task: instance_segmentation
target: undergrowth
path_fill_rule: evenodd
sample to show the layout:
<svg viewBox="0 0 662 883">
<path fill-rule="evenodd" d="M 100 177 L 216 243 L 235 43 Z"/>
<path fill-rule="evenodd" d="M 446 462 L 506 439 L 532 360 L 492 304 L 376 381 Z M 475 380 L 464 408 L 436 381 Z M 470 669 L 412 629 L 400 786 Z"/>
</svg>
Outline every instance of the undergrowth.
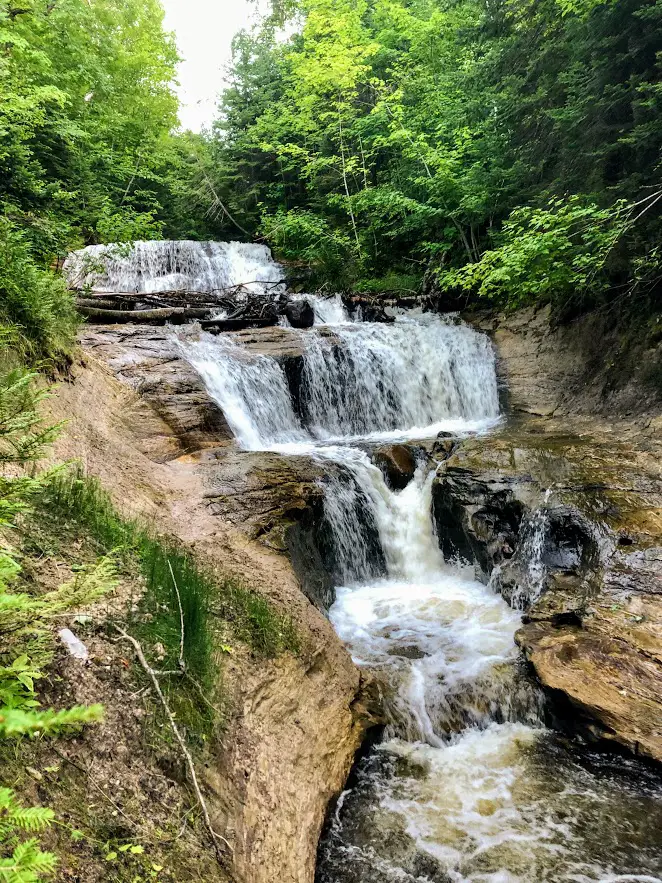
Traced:
<svg viewBox="0 0 662 883">
<path fill-rule="evenodd" d="M 150 664 L 161 670 L 178 671 L 182 651 L 186 676 L 164 677 L 162 686 L 191 743 L 200 745 L 213 735 L 215 728 L 222 724 L 224 697 L 219 696 L 221 679 L 220 661 L 224 654 L 234 652 L 234 644 L 239 641 L 260 656 L 271 657 L 288 650 L 296 653 L 299 648 L 298 637 L 291 619 L 277 610 L 263 597 L 234 578 L 202 566 L 176 541 L 160 536 L 139 521 L 123 518 L 116 510 L 108 494 L 95 478 L 85 476 L 79 468 L 74 467 L 54 475 L 36 502 L 37 516 L 44 515 L 49 523 L 77 538 L 86 533 L 95 546 L 95 553 L 112 557 L 122 571 L 140 585 L 139 597 L 131 598 L 123 616 L 125 628 L 142 644 Z"/>
<path fill-rule="evenodd" d="M 120 581 L 119 596 L 98 602 L 87 617 L 85 609 L 76 620 L 76 632 L 86 641 L 95 635 L 114 642 L 119 636 L 115 624 L 139 641 L 150 666 L 171 673 L 158 678 L 167 702 L 192 752 L 201 762 L 221 737 L 227 709 L 222 690 L 222 660 L 226 654 L 239 653 L 241 644 L 261 658 L 299 649 L 297 634 L 291 620 L 272 607 L 267 600 L 235 579 L 200 565 L 177 541 L 157 535 L 148 525 L 120 516 L 98 480 L 85 476 L 77 466 L 57 469 L 33 490 L 30 509 L 20 516 L 14 532 L 17 553 L 23 565 L 17 589 L 37 596 L 43 591 L 43 575 L 74 559 L 73 572 L 85 575 L 96 560 L 111 561 Z M 51 851 L 38 854 L 51 862 L 62 849 L 68 863 L 108 863 L 108 881 L 160 879 L 175 874 L 176 879 L 189 879 L 183 871 L 188 853 L 177 844 L 177 828 L 181 828 L 181 818 L 173 819 L 173 831 L 167 834 L 149 825 L 134 831 L 114 823 L 88 805 L 85 789 L 78 787 L 74 769 L 66 766 L 54 773 L 53 760 L 44 760 L 46 747 L 27 742 L 22 747 L 0 746 L 0 772 L 21 793 L 30 792 L 30 778 L 24 771 L 37 767 L 44 778 L 43 793 L 56 814 L 47 809 L 44 824 L 61 826 L 63 817 L 72 825 L 72 846 L 66 847 L 67 833 L 44 835 Z M 177 780 L 181 758 L 163 708 L 154 697 L 148 675 L 139 664 L 131 664 L 131 680 L 143 695 L 141 702 L 149 708 L 142 730 L 142 748 Z M 122 640 L 118 663 L 134 658 L 130 646 Z M 187 826 L 193 832 L 199 824 L 194 806 Z M 142 843 L 146 854 L 132 853 Z M 142 862 L 147 870 L 132 872 Z M 24 836 L 16 844 L 32 842 Z M 160 874 L 152 870 L 163 865 Z"/>
</svg>

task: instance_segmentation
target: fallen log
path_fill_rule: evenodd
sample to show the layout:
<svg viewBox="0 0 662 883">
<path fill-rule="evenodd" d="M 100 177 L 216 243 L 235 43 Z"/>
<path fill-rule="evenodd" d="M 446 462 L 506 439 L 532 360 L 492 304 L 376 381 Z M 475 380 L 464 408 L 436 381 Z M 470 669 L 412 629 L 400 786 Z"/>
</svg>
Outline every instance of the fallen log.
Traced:
<svg viewBox="0 0 662 883">
<path fill-rule="evenodd" d="M 118 324 L 135 323 L 160 325 L 169 322 L 173 324 L 182 324 L 188 321 L 201 320 L 207 319 L 214 310 L 209 308 L 196 308 L 172 307 L 143 310 L 129 310 L 105 309 L 87 306 L 79 305 L 80 312 L 89 319 L 100 324 Z"/>
<path fill-rule="evenodd" d="M 135 297 L 132 301 L 126 300 L 118 300 L 114 298 L 96 298 L 78 297 L 76 300 L 76 306 L 81 310 L 84 308 L 99 309 L 122 310 L 122 311 L 133 310 L 137 301 Z"/>
<path fill-rule="evenodd" d="M 257 328 L 272 327 L 277 325 L 277 320 L 270 316 L 264 318 L 258 317 L 228 318 L 210 319 L 200 321 L 200 326 L 211 333 L 215 333 L 227 331 L 241 330 L 245 328 Z"/>
</svg>

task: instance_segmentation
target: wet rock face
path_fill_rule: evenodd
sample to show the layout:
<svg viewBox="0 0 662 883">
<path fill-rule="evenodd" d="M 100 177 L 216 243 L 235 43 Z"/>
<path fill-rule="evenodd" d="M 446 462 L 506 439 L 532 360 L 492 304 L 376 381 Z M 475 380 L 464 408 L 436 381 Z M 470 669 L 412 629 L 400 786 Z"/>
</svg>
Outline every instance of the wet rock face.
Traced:
<svg viewBox="0 0 662 883">
<path fill-rule="evenodd" d="M 322 469 L 308 457 L 288 457 L 266 452 L 246 452 L 224 449 L 206 451 L 200 459 L 199 467 L 207 487 L 205 498 L 209 513 L 240 527 L 249 538 L 258 540 L 269 548 L 289 555 L 304 593 L 314 605 L 325 612 L 333 601 L 332 563 L 324 531 Z"/>
<path fill-rule="evenodd" d="M 512 556 L 516 543 L 524 508 L 507 482 L 482 477 L 461 468 L 447 466 L 433 484 L 433 515 L 442 551 L 446 559 L 460 559 L 477 562 L 484 573 L 489 574 L 495 566 Z"/>
<path fill-rule="evenodd" d="M 595 742 L 615 742 L 636 754 L 662 761 L 662 519 L 659 508 L 662 497 L 662 474 L 646 468 L 639 454 L 609 437 L 603 439 L 541 433 L 537 426 L 535 432 L 506 430 L 499 436 L 465 441 L 440 467 L 433 486 L 433 513 L 443 555 L 475 562 L 513 606 L 523 609 L 523 625 L 515 638 L 552 700 L 558 724 Z"/>
<path fill-rule="evenodd" d="M 299 329 L 307 329 L 313 326 L 315 318 L 314 310 L 309 301 L 304 299 L 288 302 L 285 308 L 285 314 L 292 327 Z"/>
<path fill-rule="evenodd" d="M 394 444 L 378 448 L 373 452 L 372 460 L 381 470 L 388 485 L 394 490 L 403 490 L 413 477 L 417 466 L 416 449 L 411 446 L 402 444 Z"/>
<path fill-rule="evenodd" d="M 174 444 L 164 446 L 163 460 L 187 452 L 218 444 L 219 439 L 232 439 L 232 433 L 221 410 L 209 396 L 199 375 L 179 354 L 172 335 L 167 329 L 136 325 L 119 325 L 115 326 L 85 326 L 80 336 L 80 342 L 87 352 L 96 356 L 106 364 L 118 379 L 132 388 L 153 408 L 172 431 Z"/>
</svg>

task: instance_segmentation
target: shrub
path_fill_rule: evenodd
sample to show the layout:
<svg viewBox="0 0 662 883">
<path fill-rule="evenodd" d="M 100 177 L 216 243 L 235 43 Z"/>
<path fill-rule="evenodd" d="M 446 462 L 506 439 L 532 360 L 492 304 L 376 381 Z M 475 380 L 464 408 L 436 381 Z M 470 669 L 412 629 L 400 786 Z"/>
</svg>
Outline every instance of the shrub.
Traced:
<svg viewBox="0 0 662 883">
<path fill-rule="evenodd" d="M 606 290 L 610 284 L 605 264 L 616 243 L 628 227 L 629 215 L 627 204 L 620 202 L 610 209 L 603 209 L 577 195 L 565 199 L 557 198 L 550 200 L 546 208 L 521 207 L 512 212 L 498 237 L 496 247 L 483 253 L 480 260 L 457 269 L 439 271 L 441 289 L 458 290 L 490 299 L 498 304 L 513 308 L 533 303 L 553 303 L 558 305 L 571 299 L 590 298 Z"/>
<path fill-rule="evenodd" d="M 14 329 L 14 341 L 23 356 L 29 361 L 44 359 L 60 360 L 68 355 L 73 347 L 78 321 L 72 294 L 67 290 L 63 279 L 48 270 L 42 269 L 35 263 L 24 235 L 5 218 L 0 217 L 0 326 L 6 325 Z"/>
</svg>

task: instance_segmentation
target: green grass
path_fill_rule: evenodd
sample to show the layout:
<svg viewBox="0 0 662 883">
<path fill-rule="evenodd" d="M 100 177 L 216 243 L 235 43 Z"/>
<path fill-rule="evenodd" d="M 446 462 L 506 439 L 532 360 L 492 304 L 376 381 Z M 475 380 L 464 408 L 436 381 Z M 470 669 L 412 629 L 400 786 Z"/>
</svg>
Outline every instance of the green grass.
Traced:
<svg viewBox="0 0 662 883">
<path fill-rule="evenodd" d="M 84 475 L 79 468 L 70 468 L 53 476 L 36 504 L 36 518 L 50 525 L 48 543 L 57 542 L 52 533 L 67 534 L 67 542 L 86 536 L 93 542 L 93 553 L 114 556 L 120 569 L 129 579 L 141 582 L 139 597 L 130 603 L 120 625 L 141 642 L 150 665 L 160 670 L 178 671 L 180 648 L 180 601 L 184 625 L 183 654 L 186 676 L 173 675 L 161 679 L 162 687 L 180 725 L 186 732 L 188 741 L 201 747 L 223 723 L 224 710 L 221 663 L 224 653 L 232 653 L 238 643 L 246 644 L 257 656 L 271 657 L 285 651 L 297 652 L 300 644 L 293 623 L 263 597 L 234 578 L 200 566 L 180 543 L 160 536 L 138 521 L 123 518 L 116 510 L 108 494 L 97 480 Z M 160 727 L 157 740 L 169 741 L 171 735 L 168 727 Z M 161 706 L 155 708 L 155 721 L 161 722 Z"/>
<path fill-rule="evenodd" d="M 189 553 L 175 541 L 158 536 L 137 521 L 125 519 L 118 514 L 109 496 L 97 480 L 83 475 L 77 468 L 54 476 L 43 495 L 40 506 L 56 517 L 68 520 L 85 529 L 100 545 L 105 554 L 114 554 L 122 562 L 138 561 L 145 583 L 145 592 L 140 604 L 144 629 L 166 647 L 168 663 L 177 662 L 180 633 L 178 590 L 184 617 L 184 658 L 192 674 L 202 683 L 208 683 L 213 669 L 214 633 L 227 634 L 243 642 L 259 655 L 272 656 L 287 650 L 295 652 L 299 649 L 296 631 L 290 619 L 275 608 L 262 596 L 231 576 L 217 574 L 195 562 Z"/>
</svg>

